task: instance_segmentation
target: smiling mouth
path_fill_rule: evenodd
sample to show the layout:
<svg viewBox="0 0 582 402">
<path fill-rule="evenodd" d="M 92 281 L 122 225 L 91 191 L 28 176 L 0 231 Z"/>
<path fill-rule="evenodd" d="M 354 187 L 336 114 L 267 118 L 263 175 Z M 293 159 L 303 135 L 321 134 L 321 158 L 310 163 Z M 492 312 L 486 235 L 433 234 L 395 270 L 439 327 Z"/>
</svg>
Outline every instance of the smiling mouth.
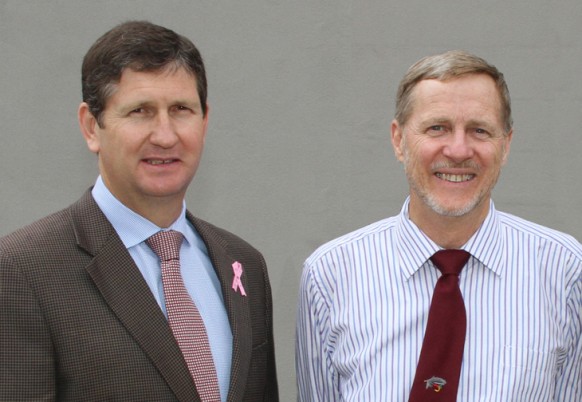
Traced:
<svg viewBox="0 0 582 402">
<path fill-rule="evenodd" d="M 458 183 L 459 182 L 463 182 L 472 180 L 475 176 L 474 174 L 452 174 L 438 173 L 438 171 L 435 175 L 439 178 L 446 181 Z"/>
<path fill-rule="evenodd" d="M 171 163 L 175 161 L 175 159 L 167 159 L 163 160 L 159 159 L 151 160 L 153 159 L 150 159 L 146 160 L 147 163 L 153 165 L 158 165 L 167 164 Z"/>
</svg>

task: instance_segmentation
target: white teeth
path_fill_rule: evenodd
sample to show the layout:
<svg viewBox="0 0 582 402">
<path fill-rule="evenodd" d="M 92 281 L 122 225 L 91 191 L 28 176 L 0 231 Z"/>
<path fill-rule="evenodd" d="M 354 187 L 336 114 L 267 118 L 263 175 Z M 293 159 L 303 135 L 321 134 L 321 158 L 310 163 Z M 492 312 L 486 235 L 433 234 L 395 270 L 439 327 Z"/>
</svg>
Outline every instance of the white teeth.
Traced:
<svg viewBox="0 0 582 402">
<path fill-rule="evenodd" d="M 148 163 L 153 165 L 157 165 L 170 163 L 173 161 L 171 160 L 148 160 Z"/>
<path fill-rule="evenodd" d="M 461 175 L 448 174 L 440 173 L 436 173 L 436 176 L 444 180 L 452 182 L 462 182 L 471 180 L 474 176 L 469 174 Z"/>
</svg>

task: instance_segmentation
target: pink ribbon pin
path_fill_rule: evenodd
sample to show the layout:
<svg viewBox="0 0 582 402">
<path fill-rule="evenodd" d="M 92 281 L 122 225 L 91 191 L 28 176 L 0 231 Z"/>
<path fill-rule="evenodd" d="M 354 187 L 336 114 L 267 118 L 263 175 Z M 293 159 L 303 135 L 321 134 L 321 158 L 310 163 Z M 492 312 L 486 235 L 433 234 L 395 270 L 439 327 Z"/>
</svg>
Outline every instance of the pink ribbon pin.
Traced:
<svg viewBox="0 0 582 402">
<path fill-rule="evenodd" d="M 246 296 L 246 293 L 242 284 L 241 278 L 243 271 L 242 263 L 241 265 L 238 261 L 236 261 L 232 264 L 234 275 L 234 280 L 233 278 L 232 288 L 235 292 L 240 289 L 240 292 L 242 296 Z"/>
</svg>

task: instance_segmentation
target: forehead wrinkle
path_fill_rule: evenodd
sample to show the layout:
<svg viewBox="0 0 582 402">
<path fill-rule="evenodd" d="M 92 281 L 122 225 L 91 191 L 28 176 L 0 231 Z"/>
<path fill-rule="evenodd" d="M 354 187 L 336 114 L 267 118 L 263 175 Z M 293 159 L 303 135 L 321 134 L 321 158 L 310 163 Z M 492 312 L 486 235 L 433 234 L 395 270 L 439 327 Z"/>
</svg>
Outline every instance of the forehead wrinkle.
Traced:
<svg viewBox="0 0 582 402">
<path fill-rule="evenodd" d="M 452 125 L 461 124 L 465 127 L 472 127 L 481 126 L 490 128 L 494 128 L 498 125 L 502 128 L 501 118 L 498 113 L 494 113 L 495 119 L 498 121 L 493 121 L 489 118 L 486 117 L 490 115 L 488 108 L 482 105 L 475 105 L 475 107 L 470 110 L 466 110 L 462 105 L 458 105 L 452 112 L 446 108 L 441 112 L 441 107 L 437 106 L 429 108 L 420 116 L 419 121 L 422 126 L 437 124 L 448 124 Z"/>
<path fill-rule="evenodd" d="M 126 91 L 123 98 L 119 99 L 115 95 L 119 95 L 119 91 L 115 94 L 110 99 L 127 106 L 133 105 L 136 106 L 148 106 L 153 107 L 161 104 L 195 106 L 200 106 L 200 101 L 197 93 L 193 93 L 191 96 L 169 92 L 158 94 L 156 86 L 142 86 L 140 87 L 126 89 Z"/>
<path fill-rule="evenodd" d="M 483 97 L 479 98 L 474 97 L 472 91 L 459 91 L 457 88 L 459 84 L 467 81 L 461 77 L 452 80 L 443 80 L 429 79 L 420 81 L 413 89 L 411 93 L 411 114 L 414 114 L 418 107 L 434 108 L 438 109 L 440 105 L 451 105 L 456 104 L 458 108 L 463 107 L 471 109 L 483 109 L 484 113 L 491 106 L 501 115 L 501 101 L 499 91 L 493 86 L 489 86 L 478 89 L 482 92 Z"/>
</svg>

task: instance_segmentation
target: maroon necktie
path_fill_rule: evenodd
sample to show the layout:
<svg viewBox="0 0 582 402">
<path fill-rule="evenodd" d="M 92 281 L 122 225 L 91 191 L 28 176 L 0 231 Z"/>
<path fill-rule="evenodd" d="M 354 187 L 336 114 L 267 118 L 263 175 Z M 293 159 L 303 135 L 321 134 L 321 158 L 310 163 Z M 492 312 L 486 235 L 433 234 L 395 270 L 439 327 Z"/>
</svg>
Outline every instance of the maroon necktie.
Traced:
<svg viewBox="0 0 582 402">
<path fill-rule="evenodd" d="M 162 279 L 164 293 L 169 325 L 183 355 L 192 376 L 202 402 L 221 402 L 217 376 L 205 327 L 202 319 L 197 308 L 190 297 L 184 285 L 180 270 L 180 247 L 184 236 L 179 232 L 171 230 L 158 232 L 146 240 L 146 244 L 157 254 L 161 261 Z"/>
<path fill-rule="evenodd" d="M 466 331 L 466 315 L 464 303 L 459 286 L 459 274 L 470 257 L 468 252 L 461 250 L 440 250 L 432 256 L 431 260 L 442 273 L 436 284 L 430 308 L 428 320 L 421 352 L 414 381 L 412 387 L 409 402 L 456 402 Z"/>
</svg>

